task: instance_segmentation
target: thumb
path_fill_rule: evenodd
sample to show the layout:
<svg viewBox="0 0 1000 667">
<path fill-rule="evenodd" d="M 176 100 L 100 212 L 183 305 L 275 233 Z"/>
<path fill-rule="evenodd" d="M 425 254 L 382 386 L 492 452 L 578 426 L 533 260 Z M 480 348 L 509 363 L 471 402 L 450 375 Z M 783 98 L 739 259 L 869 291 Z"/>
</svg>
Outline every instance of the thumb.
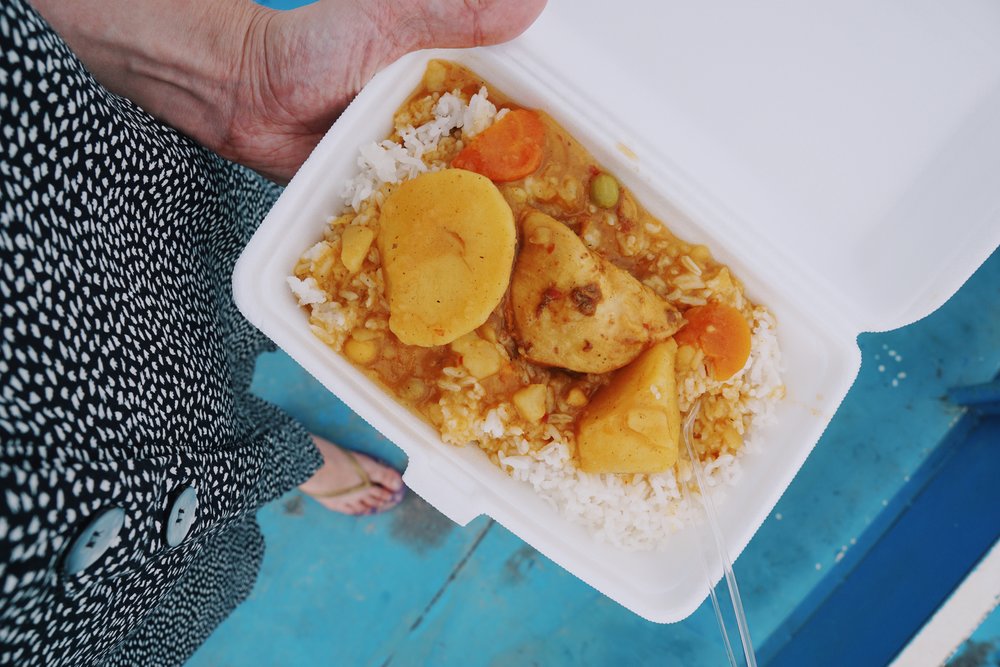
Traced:
<svg viewBox="0 0 1000 667">
<path fill-rule="evenodd" d="M 447 48 L 468 47 L 495 44 L 510 40 L 522 33 L 539 16 L 547 0 L 388 0 L 390 8 L 387 16 L 394 25 L 383 26 L 390 34 L 395 33 L 396 39 L 404 43 L 408 50 L 428 48 Z"/>
</svg>

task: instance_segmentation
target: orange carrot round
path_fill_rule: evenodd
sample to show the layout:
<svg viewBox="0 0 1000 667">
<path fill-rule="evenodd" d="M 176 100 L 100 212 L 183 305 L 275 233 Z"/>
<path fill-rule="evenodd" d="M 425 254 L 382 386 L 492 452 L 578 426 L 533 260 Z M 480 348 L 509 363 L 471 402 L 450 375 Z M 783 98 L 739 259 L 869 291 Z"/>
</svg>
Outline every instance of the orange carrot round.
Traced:
<svg viewBox="0 0 1000 667">
<path fill-rule="evenodd" d="M 539 167 L 542 162 L 545 131 L 543 123 L 536 112 L 524 109 L 510 111 L 499 120 L 473 138 L 454 159 L 450 166 L 476 172 L 496 182 L 514 181 L 529 175 Z"/>
<path fill-rule="evenodd" d="M 685 344 L 699 347 L 712 364 L 712 373 L 715 380 L 723 381 L 733 376 L 745 366 L 751 350 L 751 333 L 750 328 L 740 311 L 725 304 L 711 302 L 706 305 L 693 307 L 687 310 L 684 314 L 687 324 L 674 335 L 678 344 Z"/>
</svg>

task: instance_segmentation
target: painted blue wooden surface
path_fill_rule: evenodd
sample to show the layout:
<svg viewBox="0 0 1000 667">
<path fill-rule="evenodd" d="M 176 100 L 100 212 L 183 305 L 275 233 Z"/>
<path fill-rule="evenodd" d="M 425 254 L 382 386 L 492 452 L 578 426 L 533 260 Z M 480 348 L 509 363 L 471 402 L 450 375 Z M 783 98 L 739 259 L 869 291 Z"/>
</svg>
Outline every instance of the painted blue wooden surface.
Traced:
<svg viewBox="0 0 1000 667">
<path fill-rule="evenodd" d="M 844 559 L 842 567 L 849 573 L 831 590 L 820 594 L 819 605 L 806 604 L 802 615 L 808 614 L 789 642 L 774 634 L 760 652 L 763 663 L 777 667 L 889 664 L 1000 537 L 1000 485 L 996 484 L 1000 439 L 1000 417 L 983 418 L 968 414 L 954 429 L 933 457 L 923 466 L 886 509 L 888 526 L 872 525 L 859 541 L 859 550 L 864 549 L 863 557 L 851 563 Z M 809 597 L 818 597 L 815 589 Z"/>
<path fill-rule="evenodd" d="M 326 513 L 294 493 L 260 511 L 267 547 L 263 570 L 250 599 L 229 618 L 191 660 L 193 665 L 424 665 L 447 666 L 660 664 L 665 665 L 718 665 L 724 660 L 709 604 L 681 623 L 662 627 L 639 619 L 561 570 L 494 522 L 483 517 L 460 529 L 414 496 L 389 515 L 355 520 Z M 861 336 L 863 363 L 860 376 L 812 455 L 736 564 L 754 637 L 759 646 L 794 633 L 804 619 L 794 617 L 813 590 L 841 579 L 852 547 L 931 454 L 962 412 L 943 399 L 949 388 L 986 382 L 1000 370 L 1000 254 L 995 253 L 962 290 L 934 315 L 899 331 Z M 405 457 L 282 354 L 261 358 L 254 390 L 288 410 L 309 428 L 356 448 L 374 451 L 402 466 Z M 871 596 L 883 594 L 875 580 Z M 928 539 L 927 548 L 944 548 Z"/>
</svg>

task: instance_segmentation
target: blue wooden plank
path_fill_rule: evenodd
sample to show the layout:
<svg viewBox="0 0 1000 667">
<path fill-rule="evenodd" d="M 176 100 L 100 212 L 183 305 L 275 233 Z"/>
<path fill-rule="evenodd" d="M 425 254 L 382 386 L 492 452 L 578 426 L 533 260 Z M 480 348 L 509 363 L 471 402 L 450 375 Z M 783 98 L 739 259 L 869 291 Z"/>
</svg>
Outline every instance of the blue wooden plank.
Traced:
<svg viewBox="0 0 1000 667">
<path fill-rule="evenodd" d="M 862 365 L 856 382 L 813 452 L 736 564 L 760 641 L 774 634 L 785 639 L 804 617 L 801 604 L 813 590 L 845 575 L 864 534 L 936 448 L 963 413 L 943 398 L 950 387 L 987 382 L 1000 371 L 1000 252 L 995 252 L 960 291 L 935 313 L 917 323 L 895 331 L 861 335 Z"/>
<path fill-rule="evenodd" d="M 292 667 L 322 665 L 376 666 L 383 664 L 451 576 L 454 564 L 474 548 L 478 537 L 489 525 L 485 520 L 474 522 L 465 529 L 454 530 L 451 522 L 413 495 L 394 513 L 376 517 L 354 518 L 335 515 L 295 493 L 261 511 L 259 519 L 266 536 L 267 547 L 259 580 L 248 600 L 215 632 L 188 663 L 204 667 L 274 665 Z"/>
<path fill-rule="evenodd" d="M 1000 378 L 991 382 L 969 386 L 955 388 L 949 391 L 948 398 L 954 403 L 972 408 L 981 412 L 992 414 L 1000 414 Z"/>
<path fill-rule="evenodd" d="M 947 443 L 948 453 L 932 475 L 921 475 L 922 487 L 914 491 L 905 487 L 900 493 L 911 505 L 880 537 L 865 556 L 799 628 L 792 639 L 782 645 L 765 663 L 774 666 L 888 664 L 1000 537 L 1000 485 L 996 484 L 996 472 L 1000 467 L 1000 418 L 990 417 L 976 423 L 966 437 Z"/>
<path fill-rule="evenodd" d="M 294 491 L 282 499 L 263 508 L 257 515 L 266 539 L 266 551 L 259 580 L 248 600 L 212 635 L 191 660 L 190 665 L 280 665 L 290 667 L 321 664 L 380 665 L 450 578 L 456 563 L 475 547 L 479 535 L 489 526 L 481 519 L 462 530 L 412 493 L 398 509 L 384 515 L 358 518 L 331 513 Z M 372 452 L 402 467 L 406 456 L 369 426 L 282 353 L 262 356 L 252 388 L 298 418 L 309 430 L 323 434 L 347 446 Z"/>
<path fill-rule="evenodd" d="M 663 625 L 647 622 L 625 610 L 557 566 L 498 524 L 494 524 L 457 576 L 454 583 L 427 614 L 423 623 L 408 636 L 384 667 L 470 667 L 545 666 L 680 665 L 687 666 L 723 664 L 726 660 L 712 609 L 707 603 L 681 624 Z"/>
<path fill-rule="evenodd" d="M 910 477 L 906 485 L 889 501 L 878 515 L 869 522 L 863 533 L 849 549 L 841 552 L 835 568 L 820 580 L 804 597 L 795 609 L 790 612 L 779 627 L 769 634 L 759 653 L 761 664 L 767 664 L 800 629 L 817 610 L 869 554 L 871 550 L 909 508 L 917 494 L 936 476 L 954 453 L 954 447 L 966 438 L 975 421 L 962 419 L 949 432 L 944 443 L 931 452 L 924 464 Z"/>
</svg>

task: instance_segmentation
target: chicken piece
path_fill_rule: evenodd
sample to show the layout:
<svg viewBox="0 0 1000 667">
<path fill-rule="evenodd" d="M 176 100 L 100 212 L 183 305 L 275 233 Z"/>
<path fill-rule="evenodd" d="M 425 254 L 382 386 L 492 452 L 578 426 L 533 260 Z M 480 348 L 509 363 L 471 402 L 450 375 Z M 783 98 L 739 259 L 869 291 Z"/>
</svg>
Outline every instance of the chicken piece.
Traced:
<svg viewBox="0 0 1000 667">
<path fill-rule="evenodd" d="M 523 246 L 517 259 L 511 281 L 511 307 L 514 330 L 523 356 L 536 363 L 590 373 L 602 373 L 624 367 L 650 345 L 668 338 L 684 323 L 679 312 L 627 272 L 589 250 L 571 229 L 548 215 L 533 210 L 522 221 Z"/>
</svg>

